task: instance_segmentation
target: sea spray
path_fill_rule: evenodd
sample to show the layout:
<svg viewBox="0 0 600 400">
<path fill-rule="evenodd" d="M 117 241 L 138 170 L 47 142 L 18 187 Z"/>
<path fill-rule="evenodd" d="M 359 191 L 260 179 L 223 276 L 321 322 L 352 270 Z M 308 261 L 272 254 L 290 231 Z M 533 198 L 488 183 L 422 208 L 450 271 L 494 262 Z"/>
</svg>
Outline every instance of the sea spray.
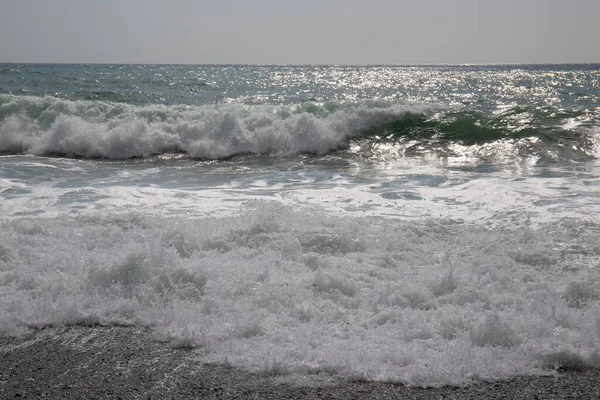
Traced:
<svg viewBox="0 0 600 400">
<path fill-rule="evenodd" d="M 4 221 L 0 238 L 3 250 L 1 284 L 3 294 L 0 321 L 4 333 L 17 333 L 21 328 L 92 321 L 101 324 L 139 324 L 152 327 L 157 335 L 179 346 L 201 346 L 206 361 L 227 362 L 256 371 L 276 369 L 281 372 L 330 370 L 343 375 L 416 383 L 461 383 L 474 377 L 487 378 L 539 371 L 550 358 L 560 364 L 560 354 L 578 357 L 584 365 L 597 367 L 599 302 L 592 284 L 584 289 L 580 282 L 597 282 L 597 270 L 573 269 L 555 248 L 592 247 L 598 242 L 598 230 L 580 236 L 570 225 L 549 225 L 528 231 L 527 248 L 521 246 L 521 229 L 487 229 L 471 225 L 440 225 L 434 221 L 415 224 L 390 220 L 322 216 L 317 220 L 285 207 L 266 204 L 237 217 L 182 220 L 178 218 L 150 218 L 137 215 Z M 593 262 L 594 254 L 578 253 L 578 264 Z M 540 262 L 524 254 L 538 254 Z"/>
</svg>

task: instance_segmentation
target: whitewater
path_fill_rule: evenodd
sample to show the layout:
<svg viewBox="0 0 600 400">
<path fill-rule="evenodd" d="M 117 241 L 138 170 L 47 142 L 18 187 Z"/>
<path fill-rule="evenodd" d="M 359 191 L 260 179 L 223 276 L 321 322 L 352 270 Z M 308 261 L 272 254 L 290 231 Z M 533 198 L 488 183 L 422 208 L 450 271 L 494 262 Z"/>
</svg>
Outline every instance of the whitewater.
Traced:
<svg viewBox="0 0 600 400">
<path fill-rule="evenodd" d="M 600 368 L 600 163 L 600 65 L 497 66 L 277 66 L 31 65 L 0 64 L 0 333 L 18 336 L 32 329 L 64 325 L 128 325 L 148 328 L 166 346 L 192 347 L 202 361 L 233 365 L 251 371 L 312 379 L 323 372 L 342 377 L 430 386 L 551 373 L 559 368 Z"/>
</svg>

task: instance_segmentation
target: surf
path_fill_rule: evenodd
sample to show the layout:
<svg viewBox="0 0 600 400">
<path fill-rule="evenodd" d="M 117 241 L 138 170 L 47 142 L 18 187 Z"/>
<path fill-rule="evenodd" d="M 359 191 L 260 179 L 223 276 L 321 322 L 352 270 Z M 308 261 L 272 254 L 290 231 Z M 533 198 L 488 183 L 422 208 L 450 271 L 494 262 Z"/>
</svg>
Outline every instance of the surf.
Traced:
<svg viewBox="0 0 600 400">
<path fill-rule="evenodd" d="M 193 159 L 218 160 L 246 154 L 285 157 L 303 154 L 323 155 L 338 151 L 358 150 L 359 155 L 367 158 L 374 154 L 385 158 L 430 155 L 437 157 L 469 157 L 485 160 L 503 158 L 535 157 L 547 161 L 582 161 L 595 159 L 597 153 L 596 126 L 590 113 L 576 112 L 557 116 L 553 107 L 544 110 L 515 107 L 492 114 L 471 110 L 440 105 L 384 101 L 305 103 L 284 106 L 235 104 L 195 106 L 133 105 L 103 101 L 70 101 L 49 96 L 41 97 L 4 95 L 0 99 L 0 153 L 116 160 L 149 157 L 168 154 L 182 154 Z"/>
</svg>

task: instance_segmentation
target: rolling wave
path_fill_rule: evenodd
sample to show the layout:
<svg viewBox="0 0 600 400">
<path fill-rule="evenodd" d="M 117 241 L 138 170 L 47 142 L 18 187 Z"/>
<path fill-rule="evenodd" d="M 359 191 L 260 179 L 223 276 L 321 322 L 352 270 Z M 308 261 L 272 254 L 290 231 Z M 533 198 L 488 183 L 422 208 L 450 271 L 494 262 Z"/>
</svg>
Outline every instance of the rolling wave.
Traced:
<svg viewBox="0 0 600 400">
<path fill-rule="evenodd" d="M 504 111 L 491 114 L 465 110 L 448 110 L 431 116 L 421 115 L 408 115 L 400 119 L 374 126 L 365 133 L 367 140 L 362 140 L 361 151 L 386 156 L 381 152 L 390 153 L 390 145 L 404 156 L 420 156 L 433 153 L 438 157 L 468 157 L 490 161 L 520 158 L 532 158 L 546 162 L 559 161 L 569 161 L 578 162 L 597 158 L 600 147 L 598 118 L 585 112 L 572 111 L 559 113 L 551 108 L 541 110 L 518 107 L 512 107 Z"/>
<path fill-rule="evenodd" d="M 111 159 L 126 159 L 174 153 L 183 154 L 195 159 L 216 160 L 243 154 L 259 154 L 273 156 L 291 156 L 302 153 L 321 155 L 340 150 L 351 150 L 366 156 L 384 152 L 393 156 L 414 156 L 430 153 L 438 156 L 471 155 L 482 158 L 510 153 L 517 156 L 530 155 L 548 159 L 575 160 L 595 158 L 597 146 L 597 125 L 594 117 L 583 112 L 531 109 L 515 107 L 488 114 L 468 110 L 444 108 L 438 105 L 380 102 L 344 103 L 306 103 L 290 106 L 224 104 L 199 106 L 134 105 L 104 101 L 68 101 L 49 96 L 43 97 L 1 95 L 0 100 L 0 152 L 6 154 L 31 154 L 35 155 Z"/>
</svg>

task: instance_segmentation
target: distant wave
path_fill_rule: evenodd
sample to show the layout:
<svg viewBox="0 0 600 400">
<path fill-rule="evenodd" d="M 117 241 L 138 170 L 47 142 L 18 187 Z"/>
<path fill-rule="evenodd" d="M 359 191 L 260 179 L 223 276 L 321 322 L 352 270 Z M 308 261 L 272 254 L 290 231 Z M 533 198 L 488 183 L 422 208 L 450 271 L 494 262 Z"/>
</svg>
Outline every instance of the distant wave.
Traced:
<svg viewBox="0 0 600 400">
<path fill-rule="evenodd" d="M 27 153 L 37 155 L 113 159 L 127 159 L 171 153 L 185 154 L 192 158 L 211 160 L 226 158 L 242 154 L 263 154 L 273 156 L 287 156 L 303 153 L 320 155 L 349 147 L 351 143 L 358 143 L 360 151 L 367 155 L 381 150 L 383 144 L 393 144 L 395 151 L 406 155 L 430 152 L 448 155 L 458 146 L 476 153 L 486 149 L 495 152 L 494 143 L 508 144 L 515 154 L 525 153 L 551 157 L 584 158 L 595 157 L 594 135 L 584 134 L 586 125 L 576 121 L 585 120 L 581 115 L 561 115 L 551 120 L 530 110 L 514 108 L 498 115 L 487 115 L 467 110 L 452 110 L 436 105 L 382 102 L 340 103 L 304 103 L 293 106 L 247 105 L 166 106 L 162 105 L 139 106 L 105 101 L 68 101 L 49 96 L 43 97 L 1 95 L 0 100 L 0 152 L 6 154 Z M 565 121 L 575 121 L 565 128 Z"/>
<path fill-rule="evenodd" d="M 8 74 L 19 73 L 19 70 L 15 68 L 0 68 L 0 74 Z"/>
</svg>

